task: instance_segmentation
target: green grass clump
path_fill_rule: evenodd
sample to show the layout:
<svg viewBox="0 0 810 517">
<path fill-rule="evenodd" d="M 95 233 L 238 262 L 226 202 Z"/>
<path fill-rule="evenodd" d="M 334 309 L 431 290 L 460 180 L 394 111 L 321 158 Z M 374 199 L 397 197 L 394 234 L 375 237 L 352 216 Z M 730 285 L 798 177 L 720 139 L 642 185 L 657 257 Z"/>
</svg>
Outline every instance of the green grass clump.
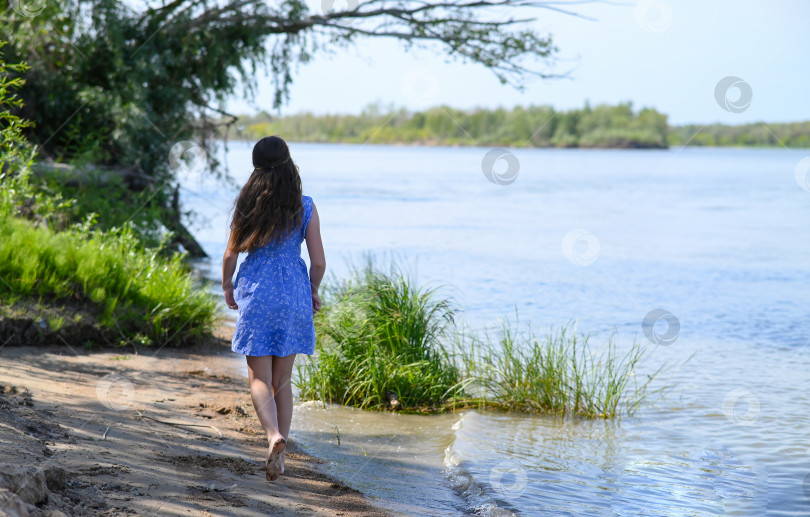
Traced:
<svg viewBox="0 0 810 517">
<path fill-rule="evenodd" d="M 491 340 L 487 331 L 484 338 L 474 335 L 461 335 L 458 358 L 463 362 L 461 386 L 468 395 L 463 402 L 465 406 L 489 407 L 508 410 L 554 414 L 574 414 L 595 417 L 612 417 L 623 410 L 631 414 L 650 394 L 649 385 L 664 368 L 640 378 L 635 371 L 647 356 L 647 348 L 637 341 L 620 354 L 612 333 L 606 345 L 598 351 L 591 348 L 588 335 L 577 335 L 570 322 L 556 331 L 552 329 L 543 337 L 539 337 L 530 329 L 524 333 L 519 333 L 517 327 L 506 321 L 502 325 L 495 341 Z"/>
<path fill-rule="evenodd" d="M 449 300 L 438 298 L 435 290 L 417 288 L 404 275 L 379 271 L 370 263 L 364 268 L 355 270 L 353 276 L 325 294 L 325 304 L 315 318 L 317 340 L 315 361 L 309 360 L 298 366 L 297 384 L 304 399 L 319 399 L 363 408 L 380 409 L 386 405 L 386 391 L 393 392 L 406 408 L 431 406 L 443 402 L 449 390 L 458 382 L 459 372 L 441 343 L 448 335 L 456 310 Z"/>
<path fill-rule="evenodd" d="M 463 331 L 454 324 L 457 309 L 450 299 L 439 296 L 437 290 L 418 288 L 401 274 L 380 272 L 370 261 L 363 269 L 354 269 L 349 280 L 326 292 L 322 309 L 315 318 L 317 340 L 315 354 L 297 365 L 298 375 L 294 381 L 304 400 L 318 400 L 369 409 L 386 409 L 387 393 L 395 393 L 405 412 L 438 412 L 467 408 L 484 408 L 548 414 L 612 417 L 624 411 L 630 414 L 653 392 L 648 387 L 665 367 L 647 375 L 637 375 L 637 369 L 648 355 L 646 347 L 637 341 L 621 354 L 611 335 L 606 346 L 597 351 L 588 344 L 588 336 L 575 333 L 569 324 L 539 339 L 531 330 L 519 334 L 516 324 L 505 322 L 494 336 Z"/>
<path fill-rule="evenodd" d="M 170 259 L 159 255 L 157 249 L 145 247 L 135 236 L 129 225 L 106 232 L 88 230 L 87 226 L 76 225 L 68 231 L 56 232 L 43 226 L 37 227 L 30 221 L 9 216 L 0 216 L 0 295 L 3 299 L 46 298 L 53 301 L 72 298 L 93 302 L 99 309 L 98 321 L 100 325 L 128 338 L 138 335 L 148 337 L 147 342 L 166 343 L 173 340 L 177 344 L 211 330 L 218 314 L 215 300 L 202 289 L 196 288 L 180 253 L 175 253 Z"/>
</svg>

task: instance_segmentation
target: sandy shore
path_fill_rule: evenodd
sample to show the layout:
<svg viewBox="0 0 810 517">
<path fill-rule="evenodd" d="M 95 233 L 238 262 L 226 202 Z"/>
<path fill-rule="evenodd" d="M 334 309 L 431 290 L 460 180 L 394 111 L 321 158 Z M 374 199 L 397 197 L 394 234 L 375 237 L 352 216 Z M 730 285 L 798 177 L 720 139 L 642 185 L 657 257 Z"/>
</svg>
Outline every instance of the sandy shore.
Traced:
<svg viewBox="0 0 810 517">
<path fill-rule="evenodd" d="M 291 434 L 284 474 L 271 484 L 263 478 L 267 443 L 253 409 L 246 380 L 227 358 L 230 353 L 229 328 L 223 328 L 215 341 L 184 350 L 95 349 L 91 351 L 63 345 L 0 348 L 0 515 L 58 516 L 63 515 L 240 515 L 380 517 L 391 514 L 372 505 L 363 495 L 322 472 L 317 465 L 322 462 L 300 450 Z"/>
</svg>

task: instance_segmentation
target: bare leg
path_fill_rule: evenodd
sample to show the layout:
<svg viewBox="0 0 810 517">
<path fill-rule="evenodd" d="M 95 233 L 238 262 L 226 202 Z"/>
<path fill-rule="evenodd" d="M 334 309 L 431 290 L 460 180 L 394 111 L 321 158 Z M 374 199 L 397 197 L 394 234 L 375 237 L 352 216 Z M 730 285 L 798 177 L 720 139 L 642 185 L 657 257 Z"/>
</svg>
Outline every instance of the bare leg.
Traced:
<svg viewBox="0 0 810 517">
<path fill-rule="evenodd" d="M 287 440 L 291 424 L 293 405 L 292 387 L 290 382 L 292 369 L 296 354 L 292 354 L 287 356 L 281 357 L 275 356 L 273 362 L 272 385 L 277 411 L 277 418 L 279 433 Z M 280 474 L 284 474 L 284 461 L 286 454 L 286 447 L 281 453 L 281 459 Z"/>
<path fill-rule="evenodd" d="M 277 410 L 277 421 L 279 433 L 286 439 L 288 438 L 290 429 L 293 407 L 293 398 L 291 382 L 291 374 L 296 354 L 292 354 L 284 357 L 274 357 L 272 367 L 272 385 L 275 403 Z"/>
<path fill-rule="evenodd" d="M 272 394 L 272 377 L 274 356 L 246 356 L 249 376 L 249 383 L 253 404 L 260 422 L 264 429 L 268 440 L 271 445 L 280 435 L 278 427 L 277 410 L 275 400 Z"/>
<path fill-rule="evenodd" d="M 269 444 L 268 458 L 265 464 L 266 477 L 269 482 L 275 480 L 279 475 L 284 473 L 284 459 L 286 451 L 286 437 L 289 432 L 292 410 L 292 392 L 290 382 L 291 372 L 295 354 L 286 357 L 268 356 L 246 356 L 252 400 L 259 419 L 266 433 Z"/>
</svg>

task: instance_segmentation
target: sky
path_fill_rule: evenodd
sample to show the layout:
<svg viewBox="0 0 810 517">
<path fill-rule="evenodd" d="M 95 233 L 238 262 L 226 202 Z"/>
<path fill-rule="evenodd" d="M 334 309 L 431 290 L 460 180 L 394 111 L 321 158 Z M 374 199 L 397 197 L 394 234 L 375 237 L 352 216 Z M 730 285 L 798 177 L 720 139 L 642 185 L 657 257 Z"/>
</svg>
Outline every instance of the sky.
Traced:
<svg viewBox="0 0 810 517">
<path fill-rule="evenodd" d="M 362 38 L 352 47 L 318 55 L 294 71 L 290 102 L 281 108 L 281 115 L 297 113 L 358 113 L 371 103 L 417 110 L 439 105 L 462 109 L 549 105 L 557 109 L 579 108 L 586 104 L 632 102 L 635 108 L 652 107 L 668 115 L 670 124 L 781 122 L 810 120 L 810 0 L 644 0 L 623 2 L 572 2 L 568 8 L 583 18 L 539 8 L 520 11 L 537 19 L 530 26 L 543 34 L 551 34 L 559 50 L 557 63 L 548 71 L 569 74 L 567 79 L 528 78 L 524 92 L 500 83 L 494 74 L 482 65 L 448 61 L 438 43 L 425 50 L 406 50 L 401 42 L 384 38 Z M 251 114 L 264 109 L 272 114 L 272 80 L 262 71 L 257 75 L 258 94 L 254 100 L 243 98 L 241 89 L 225 104 L 230 113 Z M 725 82 L 718 98 L 716 87 L 725 77 L 736 77 Z M 335 9 L 346 9 L 345 0 L 336 0 Z M 313 13 L 320 11 L 320 2 L 312 2 Z"/>
</svg>

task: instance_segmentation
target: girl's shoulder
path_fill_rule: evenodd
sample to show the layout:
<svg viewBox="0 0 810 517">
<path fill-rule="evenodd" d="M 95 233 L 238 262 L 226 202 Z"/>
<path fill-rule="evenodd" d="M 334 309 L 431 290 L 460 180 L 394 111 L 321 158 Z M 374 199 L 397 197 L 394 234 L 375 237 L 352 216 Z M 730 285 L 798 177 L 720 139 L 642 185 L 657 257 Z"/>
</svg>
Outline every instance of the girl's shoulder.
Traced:
<svg viewBox="0 0 810 517">
<path fill-rule="evenodd" d="M 302 195 L 303 220 L 302 224 L 301 237 L 304 240 L 305 236 L 306 229 L 312 216 L 313 210 L 313 201 L 311 197 L 306 195 Z"/>
<path fill-rule="evenodd" d="M 304 210 L 305 218 L 308 220 L 313 210 L 313 200 L 310 196 L 304 195 L 302 197 L 302 205 Z"/>
</svg>

